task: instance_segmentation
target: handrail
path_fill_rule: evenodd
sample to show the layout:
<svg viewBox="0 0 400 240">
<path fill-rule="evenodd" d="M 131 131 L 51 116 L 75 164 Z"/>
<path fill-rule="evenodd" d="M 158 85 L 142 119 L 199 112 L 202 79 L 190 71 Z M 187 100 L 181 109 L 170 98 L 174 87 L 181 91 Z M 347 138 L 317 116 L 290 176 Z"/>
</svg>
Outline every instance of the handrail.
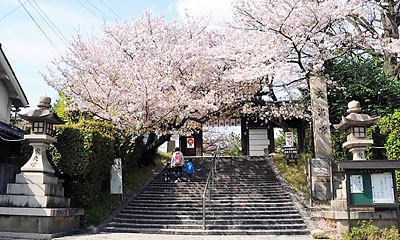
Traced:
<svg viewBox="0 0 400 240">
<path fill-rule="evenodd" d="M 203 192 L 202 201 L 202 210 L 203 220 L 202 218 L 203 224 L 203 230 L 205 230 L 206 226 L 205 206 L 207 191 L 208 189 L 208 199 L 210 199 L 210 191 L 212 190 L 209 190 L 210 180 L 213 188 L 214 184 L 214 178 L 215 180 L 217 161 L 219 160 L 220 150 L 220 143 L 219 145 L 218 143 L 216 152 L 215 152 L 212 164 L 213 164 L 210 170 L 207 178 L 205 187 Z"/>
</svg>

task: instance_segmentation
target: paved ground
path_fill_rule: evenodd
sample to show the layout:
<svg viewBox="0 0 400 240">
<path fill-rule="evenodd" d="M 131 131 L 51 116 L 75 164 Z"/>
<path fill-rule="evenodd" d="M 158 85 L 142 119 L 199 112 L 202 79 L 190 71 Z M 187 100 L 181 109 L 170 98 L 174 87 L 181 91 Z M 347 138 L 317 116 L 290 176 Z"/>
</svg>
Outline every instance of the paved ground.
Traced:
<svg viewBox="0 0 400 240">
<path fill-rule="evenodd" d="M 187 239 L 194 240 L 255 240 L 310 240 L 313 238 L 309 236 L 282 236 L 264 235 L 262 236 L 258 235 L 254 235 L 218 236 L 204 236 L 182 235 L 167 235 L 145 234 L 119 233 L 99 233 L 101 234 L 83 235 L 78 235 L 55 238 L 58 240 L 120 240 L 154 240 L 152 239 L 173 240 Z"/>
</svg>

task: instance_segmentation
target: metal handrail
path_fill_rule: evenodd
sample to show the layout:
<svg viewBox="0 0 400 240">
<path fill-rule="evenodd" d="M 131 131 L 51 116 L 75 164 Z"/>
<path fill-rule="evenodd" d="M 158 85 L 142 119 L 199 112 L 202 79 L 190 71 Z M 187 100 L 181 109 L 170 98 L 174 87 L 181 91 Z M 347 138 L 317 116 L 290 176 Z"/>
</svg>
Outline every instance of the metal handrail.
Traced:
<svg viewBox="0 0 400 240">
<path fill-rule="evenodd" d="M 215 180 L 217 161 L 219 160 L 220 150 L 220 144 L 218 144 L 217 147 L 217 149 L 214 155 L 212 166 L 210 170 L 207 178 L 205 187 L 203 192 L 202 201 L 202 205 L 203 225 L 203 230 L 207 229 L 206 228 L 206 215 L 205 208 L 207 191 L 208 189 L 208 198 L 210 201 L 210 194 L 211 190 L 209 190 L 210 180 L 211 182 L 212 187 L 214 187 L 214 178 Z"/>
</svg>

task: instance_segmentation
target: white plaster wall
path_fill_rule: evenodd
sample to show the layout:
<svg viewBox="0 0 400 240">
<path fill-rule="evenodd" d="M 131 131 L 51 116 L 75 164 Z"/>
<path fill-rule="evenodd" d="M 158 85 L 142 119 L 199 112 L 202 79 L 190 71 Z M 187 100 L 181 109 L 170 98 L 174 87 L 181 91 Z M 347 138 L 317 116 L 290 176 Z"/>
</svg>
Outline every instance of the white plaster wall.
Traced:
<svg viewBox="0 0 400 240">
<path fill-rule="evenodd" d="M 11 101 L 9 101 L 8 95 L 8 91 L 6 87 L 2 81 L 0 79 L 0 120 L 1 122 L 9 124 L 11 107 Z"/>
<path fill-rule="evenodd" d="M 269 147 L 268 146 L 268 140 L 267 129 L 249 129 L 249 148 L 250 156 L 264 156 L 264 149 Z"/>
</svg>

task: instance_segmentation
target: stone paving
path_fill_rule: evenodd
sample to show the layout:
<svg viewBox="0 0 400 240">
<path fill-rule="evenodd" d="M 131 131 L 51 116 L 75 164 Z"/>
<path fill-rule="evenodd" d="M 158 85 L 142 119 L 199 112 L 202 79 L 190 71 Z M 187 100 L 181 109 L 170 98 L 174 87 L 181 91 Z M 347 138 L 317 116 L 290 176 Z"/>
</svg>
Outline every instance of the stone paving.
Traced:
<svg viewBox="0 0 400 240">
<path fill-rule="evenodd" d="M 205 236 L 183 235 L 169 235 L 147 234 L 121 233 L 98 233 L 100 234 L 65 236 L 66 237 L 55 238 L 58 240 L 129 240 L 154 240 L 152 239 L 173 240 L 187 239 L 194 240 L 256 240 L 309 240 L 314 239 L 310 236 L 292 236 L 284 235 L 280 236 L 270 235 L 240 235 L 218 236 Z"/>
</svg>

